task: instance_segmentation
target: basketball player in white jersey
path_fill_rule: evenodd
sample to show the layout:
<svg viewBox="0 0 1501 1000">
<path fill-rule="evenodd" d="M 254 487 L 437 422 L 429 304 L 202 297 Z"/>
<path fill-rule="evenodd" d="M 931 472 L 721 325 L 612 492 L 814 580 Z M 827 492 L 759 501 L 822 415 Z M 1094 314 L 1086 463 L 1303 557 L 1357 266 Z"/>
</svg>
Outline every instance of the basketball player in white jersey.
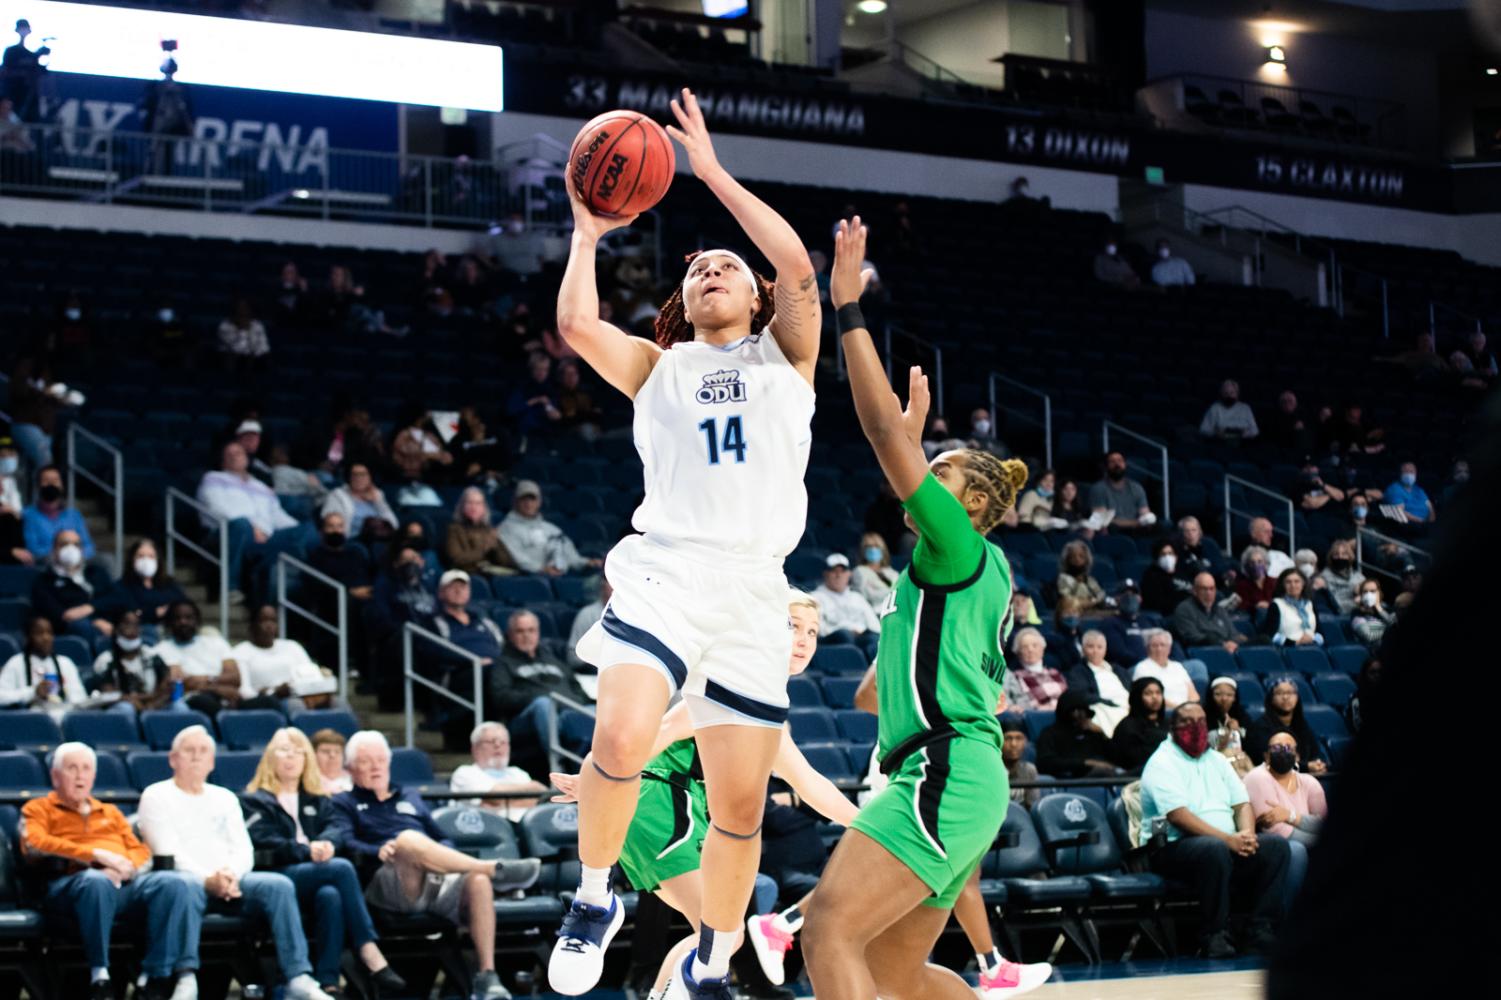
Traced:
<svg viewBox="0 0 1501 1000">
<path fill-rule="evenodd" d="M 598 712 L 593 745 L 578 777 L 580 886 L 548 965 L 550 988 L 574 996 L 596 986 L 608 946 L 624 917 L 608 882 L 636 808 L 639 781 L 671 697 L 681 691 L 696 733 L 711 820 L 701 857 L 704 893 L 699 946 L 685 961 L 668 995 L 683 998 L 720 996 L 759 862 L 762 807 L 788 704 L 786 689 L 790 639 L 783 560 L 804 534 L 807 500 L 803 481 L 810 448 L 820 317 L 818 292 L 809 255 L 792 227 L 719 165 L 696 98 L 686 88 L 672 107 L 680 127 L 667 130 L 685 149 L 693 172 L 709 187 L 776 271 L 775 286 L 757 277 L 742 258 L 727 250 L 708 250 L 692 258 L 679 291 L 661 308 L 655 344 L 600 321 L 594 264 L 599 236 L 632 220 L 594 216 L 572 190 L 575 224 L 571 252 L 559 296 L 558 332 L 602 377 L 635 401 L 634 436 L 645 470 L 645 500 L 632 519 L 638 532 L 612 549 L 605 567 L 614 592 L 601 620 L 578 643 L 579 656 L 599 667 Z"/>
</svg>

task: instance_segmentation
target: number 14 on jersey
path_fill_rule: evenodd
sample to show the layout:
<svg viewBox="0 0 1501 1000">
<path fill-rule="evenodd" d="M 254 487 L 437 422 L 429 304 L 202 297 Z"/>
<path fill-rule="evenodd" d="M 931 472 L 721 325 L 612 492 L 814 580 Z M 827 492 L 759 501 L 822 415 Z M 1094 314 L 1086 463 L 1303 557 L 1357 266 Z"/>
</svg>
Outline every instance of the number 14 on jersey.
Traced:
<svg viewBox="0 0 1501 1000">
<path fill-rule="evenodd" d="M 720 463 L 722 455 L 734 453 L 736 463 L 744 463 L 746 448 L 741 416 L 733 415 L 726 418 L 722 438 L 720 437 L 717 420 L 713 418 L 703 420 L 698 426 L 700 431 L 704 433 L 706 440 L 709 464 L 714 465 Z"/>
</svg>

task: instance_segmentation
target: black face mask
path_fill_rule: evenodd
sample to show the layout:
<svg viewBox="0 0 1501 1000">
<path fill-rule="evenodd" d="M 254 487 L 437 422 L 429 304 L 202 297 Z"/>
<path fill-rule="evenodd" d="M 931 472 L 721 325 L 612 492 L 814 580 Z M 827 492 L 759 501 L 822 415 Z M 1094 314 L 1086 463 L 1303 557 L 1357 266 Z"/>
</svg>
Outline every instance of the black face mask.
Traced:
<svg viewBox="0 0 1501 1000">
<path fill-rule="evenodd" d="M 323 536 L 324 544 L 333 549 L 338 549 L 344 546 L 346 539 L 346 535 L 341 532 L 326 532 Z"/>
<path fill-rule="evenodd" d="M 39 499 L 45 503 L 54 503 L 61 499 L 62 495 L 62 489 L 56 485 L 48 484 L 41 487 L 38 492 Z"/>
<path fill-rule="evenodd" d="M 1119 607 L 1122 613 L 1127 616 L 1134 616 L 1141 610 L 1141 599 L 1133 595 L 1124 596 L 1119 599 Z"/>
<path fill-rule="evenodd" d="M 1267 759 L 1269 769 L 1276 774 L 1284 775 L 1292 771 L 1296 763 L 1296 752 L 1294 748 L 1283 745 L 1279 745 L 1269 749 Z"/>
<path fill-rule="evenodd" d="M 418 551 L 424 551 L 427 547 L 427 541 L 425 536 L 409 536 L 404 540 L 409 547 Z"/>
<path fill-rule="evenodd" d="M 1220 401 L 1221 405 L 1227 408 L 1233 407 L 1238 401 L 1238 397 L 1225 395 L 1220 397 Z"/>
<path fill-rule="evenodd" d="M 1348 569 L 1352 564 L 1353 560 L 1343 557 L 1337 557 L 1330 560 L 1330 564 L 1331 568 L 1341 571 Z"/>
<path fill-rule="evenodd" d="M 418 585 L 421 581 L 423 573 L 423 567 L 413 563 L 407 563 L 400 567 L 399 571 L 399 578 L 404 585 L 408 587 L 413 587 Z"/>
</svg>

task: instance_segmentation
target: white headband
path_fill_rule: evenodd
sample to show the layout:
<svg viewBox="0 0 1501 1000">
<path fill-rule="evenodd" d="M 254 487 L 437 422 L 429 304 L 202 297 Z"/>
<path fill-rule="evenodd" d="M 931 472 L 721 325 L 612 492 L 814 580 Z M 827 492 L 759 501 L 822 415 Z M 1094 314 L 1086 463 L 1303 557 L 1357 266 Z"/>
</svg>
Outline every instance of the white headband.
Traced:
<svg viewBox="0 0 1501 1000">
<path fill-rule="evenodd" d="M 754 274 L 742 257 L 732 251 L 725 249 L 704 250 L 690 262 L 683 283 L 683 295 L 686 300 L 686 285 L 694 266 L 705 257 L 711 255 L 720 255 L 728 257 L 737 264 L 752 286 L 753 295 L 761 295 L 761 290 Z"/>
</svg>

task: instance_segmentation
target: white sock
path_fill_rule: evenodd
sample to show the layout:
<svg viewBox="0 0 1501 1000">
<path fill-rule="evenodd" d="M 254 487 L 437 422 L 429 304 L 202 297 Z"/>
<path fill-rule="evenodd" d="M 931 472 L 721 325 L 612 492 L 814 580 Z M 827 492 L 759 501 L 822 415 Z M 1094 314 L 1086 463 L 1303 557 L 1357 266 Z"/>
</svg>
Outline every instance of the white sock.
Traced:
<svg viewBox="0 0 1501 1000">
<path fill-rule="evenodd" d="M 697 982 L 701 983 L 706 979 L 722 979 L 728 976 L 728 966 L 735 935 L 733 931 L 725 932 L 717 932 L 706 924 L 702 924 L 698 948 L 695 950 L 690 975 Z"/>
<path fill-rule="evenodd" d="M 106 982 L 110 982 L 110 975 L 107 967 L 96 967 L 91 970 L 91 983 Z"/>
<path fill-rule="evenodd" d="M 575 898 L 592 906 L 608 907 L 612 894 L 610 888 L 610 867 L 595 868 L 582 864 L 580 884 Z"/>
<path fill-rule="evenodd" d="M 774 920 L 779 928 L 789 934 L 794 934 L 798 932 L 803 924 L 804 918 L 800 908 L 795 905 L 775 915 Z"/>
</svg>

